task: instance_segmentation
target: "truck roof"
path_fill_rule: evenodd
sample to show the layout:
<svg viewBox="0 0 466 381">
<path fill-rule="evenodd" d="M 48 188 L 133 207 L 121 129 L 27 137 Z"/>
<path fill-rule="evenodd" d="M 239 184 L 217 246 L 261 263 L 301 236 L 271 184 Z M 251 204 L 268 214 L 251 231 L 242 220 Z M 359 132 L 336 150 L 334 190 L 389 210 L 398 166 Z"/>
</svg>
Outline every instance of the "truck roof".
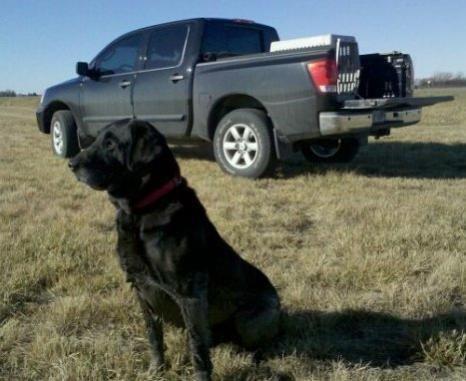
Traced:
<svg viewBox="0 0 466 381">
<path fill-rule="evenodd" d="M 274 28 L 268 25 L 258 23 L 254 21 L 237 18 L 238 19 L 214 18 L 206 18 L 203 17 L 199 18 L 195 18 L 179 20 L 172 21 L 159 24 L 156 24 L 145 27 L 139 28 L 126 33 L 127 34 L 143 30 L 152 28 L 158 26 L 166 26 L 174 24 L 193 22 L 225 22 L 242 24 L 247 25 L 253 25 L 258 26 L 263 28 L 267 28 L 274 29 Z"/>
</svg>

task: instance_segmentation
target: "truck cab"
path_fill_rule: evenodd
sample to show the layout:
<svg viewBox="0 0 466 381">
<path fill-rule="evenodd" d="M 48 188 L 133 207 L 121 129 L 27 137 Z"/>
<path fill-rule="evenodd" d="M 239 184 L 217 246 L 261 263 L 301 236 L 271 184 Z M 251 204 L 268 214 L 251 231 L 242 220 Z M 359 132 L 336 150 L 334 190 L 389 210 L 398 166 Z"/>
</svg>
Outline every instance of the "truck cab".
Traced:
<svg viewBox="0 0 466 381">
<path fill-rule="evenodd" d="M 191 108 L 193 79 L 196 63 L 227 57 L 266 52 L 269 48 L 272 41 L 278 40 L 277 32 L 273 28 L 243 20 L 203 19 L 194 19 L 168 23 L 134 31 L 119 37 L 106 46 L 89 64 L 81 62 L 77 64 L 78 78 L 47 89 L 44 97 L 46 101 L 54 96 L 55 92 L 63 93 L 64 87 L 74 88 L 79 82 L 79 97 L 65 100 L 67 108 L 71 109 L 77 125 L 80 138 L 84 143 L 93 139 L 101 128 L 116 120 L 136 117 L 153 123 L 162 132 L 172 137 L 189 135 L 192 124 Z M 45 111 L 42 115 L 43 100 L 39 109 L 39 128 L 43 131 L 49 131 L 52 114 Z M 65 105 L 57 105 L 50 110 L 56 111 Z M 51 103 L 64 101 L 51 99 Z"/>
</svg>

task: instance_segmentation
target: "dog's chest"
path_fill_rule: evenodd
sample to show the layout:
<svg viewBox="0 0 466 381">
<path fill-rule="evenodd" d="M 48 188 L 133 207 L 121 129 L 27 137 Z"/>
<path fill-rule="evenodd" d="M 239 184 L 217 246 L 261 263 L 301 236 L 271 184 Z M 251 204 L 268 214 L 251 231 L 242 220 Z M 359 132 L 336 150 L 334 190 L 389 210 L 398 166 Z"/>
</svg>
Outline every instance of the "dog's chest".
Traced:
<svg viewBox="0 0 466 381">
<path fill-rule="evenodd" d="M 164 250 L 147 250 L 142 241 L 133 236 L 133 242 L 129 244 L 130 241 L 120 240 L 118 251 L 121 265 L 127 276 L 127 281 L 131 283 L 141 298 L 166 321 L 177 325 L 181 324 L 179 310 L 175 302 L 178 298 L 178 287 L 176 283 L 176 271 L 173 270 L 173 265 L 168 256 L 168 253 Z M 152 242 L 153 247 L 159 247 Z"/>
<path fill-rule="evenodd" d="M 120 258 L 124 269 L 127 275 L 127 280 L 132 284 L 140 298 L 145 301 L 153 313 L 155 313 L 165 321 L 181 327 L 183 323 L 179 308 L 176 303 L 178 296 L 176 284 L 173 283 L 173 275 L 172 264 L 168 257 L 168 253 L 162 250 L 146 250 L 146 246 L 139 238 L 134 246 L 137 250 L 124 251 L 119 250 Z M 124 266 L 123 263 L 129 263 L 131 266 Z"/>
<path fill-rule="evenodd" d="M 186 270 L 191 266 L 186 266 L 187 252 L 187 239 L 171 221 L 170 216 L 181 206 L 175 203 L 169 206 L 166 213 L 160 213 L 148 215 L 141 218 L 120 214 L 119 219 L 119 255 L 122 266 L 128 275 L 128 280 L 140 289 L 158 288 L 175 297 L 183 287 L 182 285 L 186 277 Z"/>
<path fill-rule="evenodd" d="M 154 274 L 159 282 L 170 283 L 176 278 L 178 273 L 180 270 L 182 253 L 184 253 L 186 249 L 186 244 L 185 239 L 178 239 L 168 235 L 162 231 L 153 230 L 149 232 L 142 232 L 141 235 L 143 254 L 147 259 L 149 265 L 154 272 Z"/>
</svg>

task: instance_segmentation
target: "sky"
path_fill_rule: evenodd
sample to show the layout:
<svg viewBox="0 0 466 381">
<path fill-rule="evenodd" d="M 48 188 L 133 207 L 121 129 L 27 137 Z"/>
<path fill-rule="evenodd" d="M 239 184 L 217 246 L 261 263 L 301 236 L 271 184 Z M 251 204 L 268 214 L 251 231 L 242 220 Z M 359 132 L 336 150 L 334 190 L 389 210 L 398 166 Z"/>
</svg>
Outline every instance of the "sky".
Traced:
<svg viewBox="0 0 466 381">
<path fill-rule="evenodd" d="M 358 39 L 360 53 L 387 52 L 395 50 L 410 53 L 414 61 L 416 78 L 422 78 L 439 71 L 460 72 L 466 73 L 466 0 L 348 0 L 289 0 L 285 1 L 271 0 L 169 0 L 105 0 L 0 0 L 0 90 L 12 89 L 18 92 L 42 92 L 45 88 L 75 76 L 74 71 L 76 61 L 89 61 L 110 41 L 122 34 L 138 28 L 176 20 L 197 17 L 243 18 L 273 26 L 278 30 L 281 39 L 286 39 L 331 33 L 353 35 Z"/>
</svg>

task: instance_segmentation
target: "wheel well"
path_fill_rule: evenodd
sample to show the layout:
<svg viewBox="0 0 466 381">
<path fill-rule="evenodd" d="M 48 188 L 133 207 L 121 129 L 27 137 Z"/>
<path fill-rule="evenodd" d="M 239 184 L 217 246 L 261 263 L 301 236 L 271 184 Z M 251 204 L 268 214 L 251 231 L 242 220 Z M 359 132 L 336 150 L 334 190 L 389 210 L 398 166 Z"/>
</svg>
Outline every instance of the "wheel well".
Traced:
<svg viewBox="0 0 466 381">
<path fill-rule="evenodd" d="M 232 95 L 225 97 L 219 101 L 215 105 L 210 113 L 208 120 L 208 129 L 209 139 L 212 140 L 217 126 L 221 119 L 228 113 L 236 109 L 245 108 L 252 108 L 261 110 L 266 111 L 266 110 L 262 103 L 253 97 L 246 95 L 239 95 Z"/>
<path fill-rule="evenodd" d="M 63 110 L 70 110 L 68 106 L 64 103 L 58 101 L 54 102 L 53 102 L 49 105 L 47 107 L 44 114 L 44 129 L 46 133 L 50 133 L 51 122 L 53 115 L 56 111 Z"/>
</svg>

